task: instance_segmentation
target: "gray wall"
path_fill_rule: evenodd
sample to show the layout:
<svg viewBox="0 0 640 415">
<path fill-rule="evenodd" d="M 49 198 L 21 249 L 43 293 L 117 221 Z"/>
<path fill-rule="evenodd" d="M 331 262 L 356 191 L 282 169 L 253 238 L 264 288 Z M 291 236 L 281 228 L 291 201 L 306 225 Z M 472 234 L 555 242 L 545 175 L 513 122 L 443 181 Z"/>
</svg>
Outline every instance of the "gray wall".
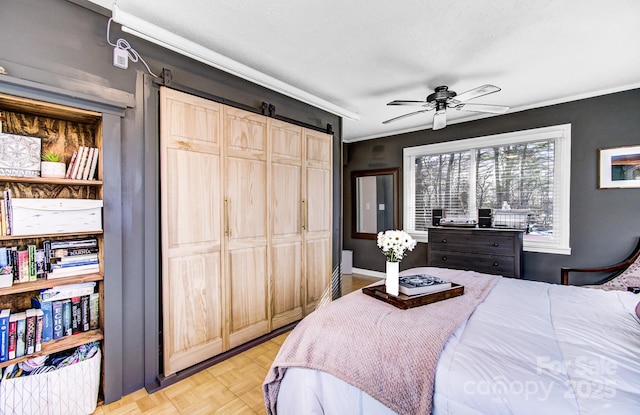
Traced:
<svg viewBox="0 0 640 415">
<path fill-rule="evenodd" d="M 439 131 L 426 130 L 361 142 L 347 144 L 345 150 L 347 162 L 343 176 L 348 179 L 351 171 L 395 167 L 402 167 L 402 149 L 407 147 L 568 123 L 572 124 L 570 238 L 571 256 L 524 252 L 524 277 L 528 279 L 559 283 L 561 266 L 595 266 L 611 264 L 625 258 L 631 251 L 640 236 L 640 189 L 598 189 L 598 149 L 640 144 L 640 89 L 591 98 L 475 121 L 451 125 Z M 352 238 L 347 230 L 344 239 L 344 248 L 353 250 L 353 267 L 379 271 L 384 271 L 384 257 L 373 241 Z M 426 243 L 419 243 L 416 249 L 401 262 L 402 269 L 426 264 Z M 344 179 L 344 228 L 350 231 L 352 203 L 349 180 Z M 580 277 L 575 281 L 587 283 L 589 277 Z"/>
<path fill-rule="evenodd" d="M 106 333 L 107 341 L 123 342 L 121 377 L 106 379 L 111 391 L 109 400 L 134 391 L 153 382 L 160 369 L 158 357 L 159 340 L 159 210 L 158 155 L 157 151 L 158 131 L 157 85 L 146 73 L 143 64 L 130 62 L 127 71 L 112 67 L 112 48 L 106 42 L 106 16 L 77 5 L 82 0 L 21 0 L 2 2 L 0 17 L 0 63 L 11 76 L 114 100 L 130 101 L 121 125 L 121 145 L 117 169 L 120 173 L 122 193 L 115 200 L 121 200 L 122 237 L 121 246 L 123 264 L 122 289 L 118 297 L 105 299 L 106 312 L 118 306 L 117 315 L 122 314 L 122 333 Z M 341 232 L 341 118 L 214 69 L 121 32 L 118 24 L 112 24 L 111 41 L 123 36 L 142 55 L 155 73 L 160 73 L 163 67 L 171 69 L 175 83 L 191 89 L 257 110 L 263 101 L 275 104 L 277 114 L 322 129 L 331 123 L 334 131 L 334 219 L 334 268 L 337 267 L 342 237 Z M 104 165 L 105 175 L 113 174 L 110 166 Z"/>
</svg>

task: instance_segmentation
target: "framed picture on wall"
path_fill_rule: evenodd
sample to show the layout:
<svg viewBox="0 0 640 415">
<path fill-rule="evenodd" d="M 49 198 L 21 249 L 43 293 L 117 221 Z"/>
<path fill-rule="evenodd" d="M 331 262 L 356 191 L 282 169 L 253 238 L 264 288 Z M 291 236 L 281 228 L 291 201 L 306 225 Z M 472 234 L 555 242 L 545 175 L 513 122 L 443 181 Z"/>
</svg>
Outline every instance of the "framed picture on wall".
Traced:
<svg viewBox="0 0 640 415">
<path fill-rule="evenodd" d="M 640 188 L 640 145 L 635 146 L 628 146 L 603 149 L 599 149 L 599 188 Z"/>
</svg>

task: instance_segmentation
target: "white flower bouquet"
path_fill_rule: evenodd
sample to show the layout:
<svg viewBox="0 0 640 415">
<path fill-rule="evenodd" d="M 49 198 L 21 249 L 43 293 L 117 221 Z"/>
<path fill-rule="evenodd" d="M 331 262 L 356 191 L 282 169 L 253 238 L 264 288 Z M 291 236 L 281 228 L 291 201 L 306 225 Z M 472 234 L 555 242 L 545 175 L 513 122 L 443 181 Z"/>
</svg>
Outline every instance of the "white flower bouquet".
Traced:
<svg viewBox="0 0 640 415">
<path fill-rule="evenodd" d="M 404 231 L 398 230 L 386 230 L 388 231 L 378 233 L 377 238 L 377 245 L 382 251 L 386 257 L 386 262 L 398 262 L 402 260 L 407 250 L 411 251 L 416 247 L 416 242 L 409 234 Z"/>
</svg>

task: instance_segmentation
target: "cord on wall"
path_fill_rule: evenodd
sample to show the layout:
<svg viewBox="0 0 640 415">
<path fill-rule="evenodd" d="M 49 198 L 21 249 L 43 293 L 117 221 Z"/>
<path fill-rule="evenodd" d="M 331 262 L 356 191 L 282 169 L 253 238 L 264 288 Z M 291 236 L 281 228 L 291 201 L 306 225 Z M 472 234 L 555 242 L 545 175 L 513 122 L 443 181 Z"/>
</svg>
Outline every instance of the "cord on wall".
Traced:
<svg viewBox="0 0 640 415">
<path fill-rule="evenodd" d="M 130 44 L 125 39 L 121 38 L 117 39 L 115 44 L 110 41 L 110 26 L 113 18 L 109 18 L 106 31 L 106 39 L 108 44 L 114 47 L 113 56 L 113 65 L 123 69 L 128 69 L 128 62 L 129 58 L 133 62 L 141 61 L 152 76 L 159 78 L 159 76 L 153 73 L 146 62 Z"/>
</svg>

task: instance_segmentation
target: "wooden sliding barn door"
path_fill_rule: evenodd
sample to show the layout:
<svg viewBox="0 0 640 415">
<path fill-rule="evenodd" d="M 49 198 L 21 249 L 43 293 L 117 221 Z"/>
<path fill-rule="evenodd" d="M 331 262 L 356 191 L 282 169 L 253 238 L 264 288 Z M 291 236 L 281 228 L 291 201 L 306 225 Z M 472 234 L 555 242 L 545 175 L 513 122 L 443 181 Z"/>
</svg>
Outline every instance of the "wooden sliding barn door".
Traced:
<svg viewBox="0 0 640 415">
<path fill-rule="evenodd" d="M 225 216 L 226 254 L 225 271 L 227 291 L 229 326 L 229 348 L 235 347 L 268 332 L 269 328 L 268 291 L 268 210 L 269 202 L 267 170 L 267 121 L 264 116 L 225 106 L 224 112 L 225 162 Z"/>
<path fill-rule="evenodd" d="M 221 273 L 221 255 L 223 246 L 221 212 L 221 105 L 199 98 L 162 87 L 160 91 L 160 149 L 162 272 L 163 336 L 164 368 L 166 376 L 223 352 L 223 334 L 222 321 L 224 300 Z"/>
</svg>

